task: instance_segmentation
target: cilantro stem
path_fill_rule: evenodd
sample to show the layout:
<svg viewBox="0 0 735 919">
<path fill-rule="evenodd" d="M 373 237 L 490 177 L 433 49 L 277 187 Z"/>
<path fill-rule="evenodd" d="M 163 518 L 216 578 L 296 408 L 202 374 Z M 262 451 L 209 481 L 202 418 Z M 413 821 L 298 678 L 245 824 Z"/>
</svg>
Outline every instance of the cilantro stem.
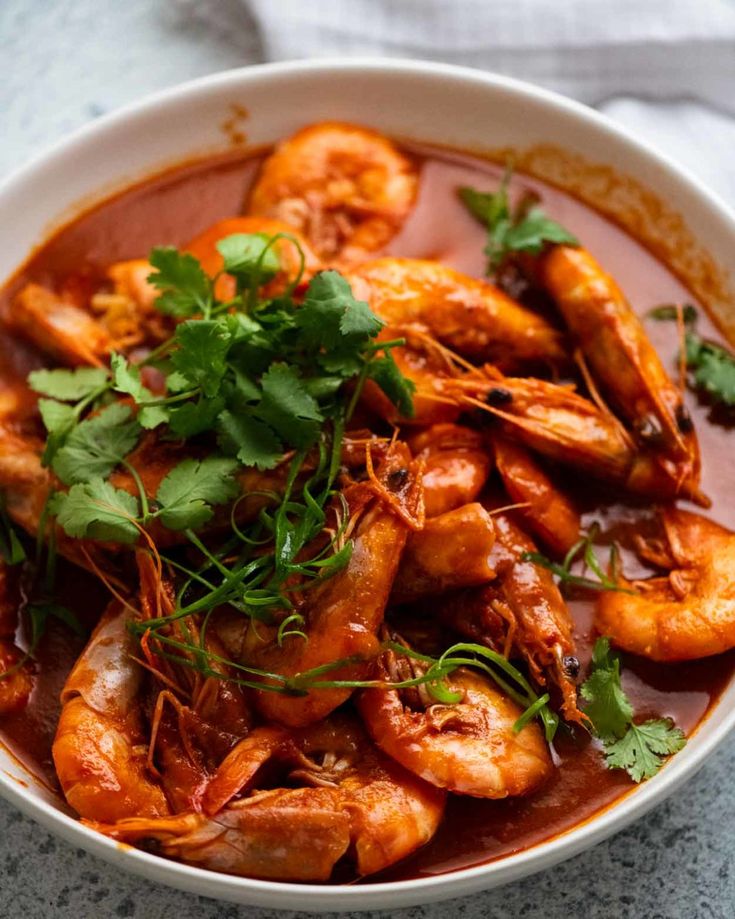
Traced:
<svg viewBox="0 0 735 919">
<path fill-rule="evenodd" d="M 138 472 L 132 464 L 127 459 L 122 459 L 121 464 L 129 473 L 133 479 L 137 489 L 140 498 L 142 514 L 141 521 L 145 527 L 153 515 L 151 515 L 148 499 L 142 480 Z"/>
</svg>

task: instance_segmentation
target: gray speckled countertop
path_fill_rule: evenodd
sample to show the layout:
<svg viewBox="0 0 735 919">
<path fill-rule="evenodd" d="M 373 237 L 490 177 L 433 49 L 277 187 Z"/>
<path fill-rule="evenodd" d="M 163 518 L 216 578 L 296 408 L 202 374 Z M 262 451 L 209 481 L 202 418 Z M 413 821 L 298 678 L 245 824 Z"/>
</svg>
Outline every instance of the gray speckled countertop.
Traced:
<svg viewBox="0 0 735 919">
<path fill-rule="evenodd" d="M 89 120 L 147 92 L 206 73 L 259 60 L 258 37 L 235 0 L 217 0 L 236 27 L 218 31 L 184 14 L 169 0 L 0 0 L 0 176 L 26 160 L 30 155 Z M 433 906 L 360 915 L 430 919 L 455 915 L 488 919 L 505 916 L 550 919 L 566 917 L 659 919 L 728 919 L 735 915 L 735 737 L 730 740 L 680 794 L 619 835 L 563 865 L 497 891 Z M 114 917 L 197 919 L 273 919 L 295 914 L 233 906 L 178 892 L 128 875 L 55 838 L 7 804 L 0 802 L 0 919 L 23 919 Z"/>
</svg>

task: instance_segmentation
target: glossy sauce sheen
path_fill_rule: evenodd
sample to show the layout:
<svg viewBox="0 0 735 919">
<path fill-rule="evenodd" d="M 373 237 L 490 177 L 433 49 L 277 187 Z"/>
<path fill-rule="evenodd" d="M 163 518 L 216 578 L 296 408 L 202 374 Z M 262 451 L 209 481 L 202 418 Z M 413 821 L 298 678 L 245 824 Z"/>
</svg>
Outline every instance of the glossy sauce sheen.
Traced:
<svg viewBox="0 0 735 919">
<path fill-rule="evenodd" d="M 9 284 L 3 296 L 8 297 L 29 279 L 52 285 L 82 266 L 94 276 L 112 261 L 144 255 L 153 245 L 182 245 L 218 219 L 240 213 L 259 158 L 229 158 L 183 167 L 128 191 L 75 221 L 56 235 Z M 412 857 L 363 883 L 427 876 L 470 866 L 522 850 L 571 828 L 634 787 L 624 773 L 605 769 L 595 743 L 560 730 L 555 746 L 558 767 L 545 789 L 530 797 L 497 802 L 452 797 L 437 837 Z M 387 251 L 394 255 L 436 258 L 472 275 L 484 275 L 484 231 L 457 201 L 456 187 L 469 184 L 486 191 L 495 188 L 502 172 L 495 166 L 467 156 L 409 146 L 421 165 L 420 194 L 414 211 Z M 617 280 L 640 313 L 660 303 L 693 302 L 685 286 L 643 248 L 612 223 L 564 193 L 522 176 L 514 181 L 539 193 L 547 212 L 574 233 Z M 639 716 L 671 716 L 686 733 L 693 730 L 729 680 L 735 665 L 733 653 L 689 664 L 666 667 L 628 657 L 624 662 L 624 684 Z M 58 711 L 58 693 L 79 645 L 61 628 L 52 630 L 40 653 L 40 677 L 28 708 L 0 725 L 3 737 L 32 770 L 54 784 L 50 747 Z M 735 523 L 735 467 L 730 460 L 735 440 L 730 430 L 709 421 L 709 410 L 687 392 L 687 402 L 698 431 L 703 461 L 702 489 L 714 500 L 709 516 L 731 528 Z M 593 511 L 605 488 L 593 482 L 584 484 L 581 503 L 591 509 L 584 522 L 599 520 L 608 536 L 622 543 L 624 569 L 631 577 L 644 572 L 625 546 L 630 543 L 631 523 L 651 512 L 643 505 L 613 505 Z M 0 383 L 25 374 L 38 360 L 22 344 L 0 337 Z M 594 638 L 591 629 L 593 604 L 588 598 L 571 600 L 580 660 L 586 668 Z M 674 324 L 647 322 L 647 332 L 673 375 L 678 344 Z M 85 608 L 78 611 L 91 622 L 104 602 L 85 587 Z M 79 585 L 79 574 L 62 568 L 61 583 Z M 709 337 L 719 337 L 702 314 L 698 331 Z"/>
</svg>

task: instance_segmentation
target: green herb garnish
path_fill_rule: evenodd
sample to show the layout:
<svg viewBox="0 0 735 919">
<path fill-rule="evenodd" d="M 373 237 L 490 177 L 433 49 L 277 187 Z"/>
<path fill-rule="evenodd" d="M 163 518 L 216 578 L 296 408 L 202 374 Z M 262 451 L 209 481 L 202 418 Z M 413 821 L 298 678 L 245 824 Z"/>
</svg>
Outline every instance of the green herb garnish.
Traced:
<svg viewBox="0 0 735 919">
<path fill-rule="evenodd" d="M 680 751 L 686 743 L 685 735 L 669 718 L 653 719 L 638 724 L 633 721 L 633 708 L 622 687 L 619 656 L 611 652 L 609 638 L 601 637 L 595 642 L 590 675 L 579 690 L 587 703 L 583 711 L 590 720 L 594 733 L 602 742 L 608 768 L 625 770 L 637 784 L 659 772 L 665 757 Z"/>
<path fill-rule="evenodd" d="M 569 550 L 561 563 L 556 563 L 539 552 L 524 552 L 521 560 L 532 562 L 550 571 L 559 578 L 560 584 L 598 591 L 616 591 L 635 595 L 633 590 L 618 584 L 618 554 L 616 545 L 612 545 L 610 549 L 607 573 L 602 567 L 594 551 L 594 540 L 599 533 L 599 525 L 593 524 L 589 531 L 580 538 Z M 580 558 L 586 568 L 592 572 L 594 578 L 572 573 L 572 567 Z"/>
<path fill-rule="evenodd" d="M 511 211 L 508 194 L 508 188 L 513 170 L 507 167 L 496 193 L 481 192 L 471 187 L 460 187 L 459 197 L 472 215 L 487 228 L 488 236 L 484 251 L 488 258 L 487 274 L 494 274 L 511 253 L 539 254 L 547 243 L 578 245 L 578 240 L 561 225 L 547 216 L 541 207 L 536 204 L 526 208 L 523 204 Z"/>
</svg>

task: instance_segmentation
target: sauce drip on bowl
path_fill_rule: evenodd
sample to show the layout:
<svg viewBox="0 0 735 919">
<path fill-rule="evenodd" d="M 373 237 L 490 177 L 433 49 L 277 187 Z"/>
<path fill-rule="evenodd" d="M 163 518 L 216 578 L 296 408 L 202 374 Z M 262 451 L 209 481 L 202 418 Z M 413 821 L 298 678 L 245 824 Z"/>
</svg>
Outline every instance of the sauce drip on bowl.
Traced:
<svg viewBox="0 0 735 919">
<path fill-rule="evenodd" d="M 219 219 L 239 213 L 261 158 L 232 156 L 183 167 L 139 185 L 78 218 L 48 241 L 9 283 L 1 296 L 8 302 L 28 280 L 54 287 L 70 273 L 97 276 L 112 261 L 142 256 L 154 245 L 182 245 Z M 443 822 L 433 841 L 404 861 L 363 883 L 431 875 L 475 865 L 527 848 L 566 830 L 608 805 L 633 787 L 626 773 L 605 769 L 598 747 L 590 738 L 576 739 L 562 729 L 554 745 L 559 767 L 543 790 L 528 797 L 493 802 L 452 796 Z M 475 277 L 484 274 L 484 231 L 457 200 L 458 185 L 494 189 L 503 173 L 499 167 L 462 154 L 439 151 L 416 145 L 407 149 L 421 164 L 419 200 L 403 228 L 387 247 L 388 254 L 438 259 Z M 520 175 L 514 181 L 541 195 L 545 210 L 578 237 L 617 280 L 640 315 L 659 304 L 693 302 L 686 286 L 644 248 L 615 225 L 565 193 Z M 733 675 L 735 652 L 688 664 L 662 666 L 629 656 L 624 661 L 624 687 L 639 715 L 671 716 L 687 734 L 695 728 Z M 38 653 L 39 675 L 28 708 L 0 723 L 0 737 L 47 783 L 55 784 L 50 748 L 57 717 L 59 689 L 79 649 L 79 642 L 61 627 L 51 628 Z M 688 391 L 685 401 L 697 428 L 702 456 L 702 489 L 714 502 L 706 515 L 726 526 L 735 527 L 735 467 L 731 460 L 735 436 L 725 425 L 712 423 L 712 411 Z M 633 523 L 651 513 L 649 504 L 632 502 L 589 511 L 584 522 L 600 521 L 602 529 L 622 545 L 622 569 L 635 576 L 638 564 L 629 549 Z M 85 622 L 93 622 L 104 606 L 104 597 L 68 566 L 61 567 L 59 581 L 66 601 Z M 0 392 L 39 363 L 32 349 L 0 333 Z M 669 372 L 674 374 L 678 341 L 675 323 L 646 323 L 646 330 Z M 572 600 L 580 662 L 585 667 L 592 647 L 592 599 Z M 582 483 L 582 503 L 595 508 L 605 489 L 591 481 Z M 717 340 L 719 335 L 700 308 L 700 334 Z"/>
</svg>

